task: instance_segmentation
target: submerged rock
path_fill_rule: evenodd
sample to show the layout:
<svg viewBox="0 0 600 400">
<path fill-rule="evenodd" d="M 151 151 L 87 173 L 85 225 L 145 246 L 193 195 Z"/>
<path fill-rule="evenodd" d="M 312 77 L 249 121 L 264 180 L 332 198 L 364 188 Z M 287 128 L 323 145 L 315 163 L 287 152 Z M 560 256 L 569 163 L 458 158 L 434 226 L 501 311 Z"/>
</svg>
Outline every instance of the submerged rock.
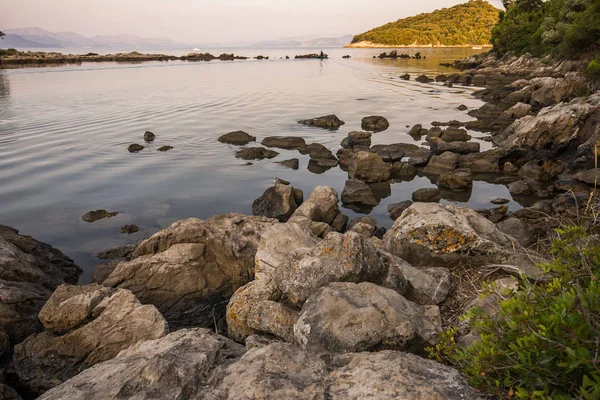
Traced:
<svg viewBox="0 0 600 400">
<path fill-rule="evenodd" d="M 275 151 L 266 149 L 262 147 L 250 147 L 237 151 L 234 157 L 246 160 L 262 160 L 266 158 L 271 159 L 280 154 Z"/>
<path fill-rule="evenodd" d="M 291 159 L 278 162 L 276 163 L 291 169 L 298 170 L 299 168 L 299 160 L 298 158 L 295 158 Z"/>
<path fill-rule="evenodd" d="M 274 136 L 268 137 L 262 140 L 261 144 L 268 147 L 273 147 L 291 150 L 291 149 L 302 150 L 306 147 L 306 143 L 304 138 L 300 137 L 290 136 Z"/>
<path fill-rule="evenodd" d="M 171 146 L 165 145 L 167 146 L 162 146 L 157 149 L 157 151 L 164 152 L 171 150 L 175 147 Z"/>
<path fill-rule="evenodd" d="M 390 125 L 387 119 L 381 116 L 369 116 L 362 119 L 361 125 L 362 129 L 367 131 L 380 132 L 388 129 Z"/>
<path fill-rule="evenodd" d="M 82 218 L 85 222 L 92 223 L 102 219 L 109 218 L 111 218 L 119 214 L 119 212 L 109 212 L 103 209 L 100 210 L 90 211 L 83 215 Z"/>
<path fill-rule="evenodd" d="M 133 234 L 137 232 L 139 232 L 139 227 L 136 225 L 126 225 L 120 228 L 120 232 L 123 234 Z"/>
<path fill-rule="evenodd" d="M 256 141 L 256 137 L 248 134 L 247 132 L 241 131 L 234 131 L 221 136 L 218 139 L 219 142 L 236 145 L 245 145 L 252 141 Z"/>
<path fill-rule="evenodd" d="M 137 144 L 132 144 L 128 146 L 128 151 L 131 153 L 138 152 L 144 149 L 144 146 Z"/>
<path fill-rule="evenodd" d="M 148 142 L 152 142 L 155 140 L 156 136 L 153 132 L 147 131 L 146 131 L 143 138 L 144 138 L 144 141 Z"/>
<path fill-rule="evenodd" d="M 434 79 L 430 78 L 425 75 L 421 75 L 415 79 L 417 82 L 424 83 L 429 83 L 434 81 Z"/>
<path fill-rule="evenodd" d="M 345 122 L 341 120 L 335 115 L 329 115 L 310 119 L 297 121 L 301 124 L 334 130 L 338 130 L 340 126 L 345 124 Z"/>
</svg>

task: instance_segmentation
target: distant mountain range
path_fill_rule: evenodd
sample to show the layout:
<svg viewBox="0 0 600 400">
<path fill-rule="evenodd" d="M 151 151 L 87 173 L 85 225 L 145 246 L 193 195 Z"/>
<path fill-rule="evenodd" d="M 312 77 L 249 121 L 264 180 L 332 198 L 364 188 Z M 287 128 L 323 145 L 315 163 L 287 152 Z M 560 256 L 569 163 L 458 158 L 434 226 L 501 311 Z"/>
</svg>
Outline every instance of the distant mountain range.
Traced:
<svg viewBox="0 0 600 400">
<path fill-rule="evenodd" d="M 73 32 L 51 32 L 41 28 L 35 27 L 29 27 L 27 28 L 7 29 L 2 31 L 7 35 L 0 42 L 0 47 L 29 48 L 59 48 L 63 47 L 92 48 L 106 47 L 115 48 L 139 49 L 148 48 L 181 48 L 190 46 L 165 38 L 144 38 L 126 34 L 116 35 L 102 35 L 91 37 L 86 37 Z"/>
<path fill-rule="evenodd" d="M 277 40 L 257 42 L 251 47 L 264 48 L 291 47 L 342 47 L 350 43 L 354 36 L 349 34 L 341 37 L 331 38 L 321 38 L 313 36 L 305 37 L 281 38 Z"/>
<path fill-rule="evenodd" d="M 72 32 L 53 32 L 37 27 L 27 27 L 29 28 L 1 29 L 6 35 L 0 42 L 0 48 L 91 48 L 121 48 L 129 50 L 152 49 L 164 49 L 204 47 L 243 47 L 266 48 L 291 47 L 342 47 L 351 42 L 353 35 L 348 35 L 335 38 L 322 38 L 317 36 L 291 37 L 268 41 L 262 41 L 257 43 L 247 42 L 220 44 L 215 43 L 198 45 L 180 43 L 167 38 L 145 38 L 127 34 L 88 37 Z"/>
</svg>

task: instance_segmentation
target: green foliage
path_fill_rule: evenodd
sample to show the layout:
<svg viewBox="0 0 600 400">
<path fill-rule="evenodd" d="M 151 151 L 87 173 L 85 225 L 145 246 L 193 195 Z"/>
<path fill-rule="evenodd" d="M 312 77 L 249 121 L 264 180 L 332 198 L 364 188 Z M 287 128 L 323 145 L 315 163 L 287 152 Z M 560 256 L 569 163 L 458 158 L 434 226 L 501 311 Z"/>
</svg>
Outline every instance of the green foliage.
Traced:
<svg viewBox="0 0 600 400">
<path fill-rule="evenodd" d="M 511 392 L 521 399 L 564 399 L 579 398 L 588 400 L 600 398 L 600 245 L 597 237 L 589 236 L 582 227 L 570 227 L 557 232 L 559 237 L 553 244 L 554 260 L 540 267 L 553 277 L 552 281 L 535 285 L 525 282 L 513 296 L 501 302 L 499 314 L 493 317 L 485 316 L 478 310 L 468 313 L 466 318 L 471 328 L 480 335 L 481 340 L 463 349 L 459 348 L 454 341 L 455 329 L 451 329 L 441 336 L 438 345 L 430 350 L 431 357 L 455 365 L 465 373 L 473 384 L 487 391 L 501 395 Z"/>
<path fill-rule="evenodd" d="M 502 54 L 511 51 L 520 54 L 527 52 L 537 56 L 551 54 L 556 56 L 573 58 L 581 56 L 600 48 L 600 0 L 514 0 L 506 5 L 507 11 L 502 14 L 500 22 L 494 29 L 492 35 L 492 41 L 495 50 Z"/>
<path fill-rule="evenodd" d="M 595 79 L 600 79 L 600 56 L 598 56 L 588 64 L 586 72 L 587 72 L 589 76 Z"/>
<path fill-rule="evenodd" d="M 354 37 L 352 43 L 364 41 L 394 46 L 411 45 L 443 45 L 447 46 L 462 45 L 476 45 L 489 44 L 491 39 L 491 30 L 498 21 L 500 12 L 485 0 L 473 0 L 450 8 L 439 9 L 431 13 L 426 13 L 392 22 Z"/>
</svg>

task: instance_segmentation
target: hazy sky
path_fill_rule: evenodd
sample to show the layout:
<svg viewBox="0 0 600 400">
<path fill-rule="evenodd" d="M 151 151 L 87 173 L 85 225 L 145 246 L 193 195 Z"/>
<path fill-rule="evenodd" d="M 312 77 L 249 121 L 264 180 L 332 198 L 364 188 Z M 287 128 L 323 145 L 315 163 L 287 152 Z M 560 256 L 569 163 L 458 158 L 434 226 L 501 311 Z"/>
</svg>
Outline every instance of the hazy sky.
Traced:
<svg viewBox="0 0 600 400">
<path fill-rule="evenodd" d="M 292 36 L 315 35 L 332 37 L 359 33 L 391 21 L 418 13 L 455 5 L 465 1 L 457 0 L 228 0 L 2 0 L 2 12 L 0 16 L 0 29 L 36 26 L 52 31 L 73 31 L 88 36 L 107 34 L 128 33 L 146 37 L 167 37 L 187 43 L 227 42 L 244 40 L 253 41 Z M 490 0 L 495 6 L 500 7 L 500 0 Z"/>
</svg>

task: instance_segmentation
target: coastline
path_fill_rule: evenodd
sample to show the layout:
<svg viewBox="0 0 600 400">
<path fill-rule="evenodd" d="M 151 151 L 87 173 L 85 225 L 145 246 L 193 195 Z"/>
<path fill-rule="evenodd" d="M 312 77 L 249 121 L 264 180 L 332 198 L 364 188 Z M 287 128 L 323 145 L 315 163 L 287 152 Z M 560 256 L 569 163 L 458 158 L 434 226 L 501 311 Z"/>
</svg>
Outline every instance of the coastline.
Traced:
<svg viewBox="0 0 600 400">
<path fill-rule="evenodd" d="M 193 218 L 178 221 L 136 245 L 130 253 L 96 269 L 92 285 L 74 286 L 81 272 L 71 259 L 6 227 L 0 231 L 16 281 L 7 279 L 6 284 L 19 290 L 21 283 L 42 286 L 20 270 L 52 265 L 41 274 L 53 289 L 43 291 L 33 308 L 12 302 L 15 318 L 0 327 L 15 374 L 8 383 L 45 400 L 73 398 L 73 394 L 118 393 L 134 388 L 171 399 L 173 387 L 192 393 L 225 393 L 239 399 L 245 392 L 304 399 L 308 389 L 296 386 L 299 364 L 314 382 L 309 389 L 347 399 L 346 386 L 392 398 L 410 381 L 412 393 L 423 399 L 442 392 L 445 397 L 481 398 L 454 369 L 420 357 L 424 347 L 436 344 L 438 334 L 462 315 L 479 296 L 484 285 L 505 284 L 517 287 L 520 279 L 544 279 L 534 263 L 544 261 L 544 246 L 554 226 L 551 218 L 562 213 L 574 215 L 595 195 L 594 146 L 600 133 L 595 129 L 600 103 L 598 92 L 578 100 L 576 83 L 598 89 L 585 80 L 577 63 L 544 62 L 530 56 L 498 58 L 484 53 L 452 64 L 461 72 L 431 78 L 423 75 L 415 79 L 422 85 L 486 87 L 473 95 L 486 103 L 467 112 L 476 121 L 431 122 L 431 129 L 416 124 L 409 134 L 425 138 L 429 147 L 393 144 L 371 146 L 371 135 L 389 128 L 384 116 L 363 117 L 361 128 L 367 132 L 350 132 L 334 153 L 321 144 L 276 137 L 261 138 L 264 147 L 296 150 L 324 170 L 339 166 L 351 175 L 340 197 L 333 188 L 318 186 L 307 198 L 289 183 L 279 180 L 253 203 L 253 217 L 232 213 L 215 216 L 205 221 Z M 339 203 L 369 204 L 374 196 L 368 184 L 389 182 L 392 177 L 408 179 L 418 173 L 429 175 L 440 189 L 456 194 L 473 189 L 473 175 L 490 174 L 508 186 L 510 195 L 532 197 L 536 204 L 511 213 L 500 198 L 493 209 L 477 210 L 438 203 L 442 196 L 439 189 L 418 189 L 409 204 L 394 204 L 393 228 L 381 231 L 368 216 L 349 221 L 339 208 Z M 335 130 L 346 123 L 331 115 L 298 122 L 318 128 Z M 485 132 L 498 147 L 480 152 L 464 129 Z M 273 150 L 252 146 L 235 154 L 246 161 L 271 157 Z M 218 139 L 239 147 L 258 139 L 240 131 Z M 74 352 L 82 360 L 90 349 L 74 350 L 72 344 L 89 343 L 97 356 L 82 367 L 72 360 Z M 339 317 L 375 323 L 338 328 Z M 140 371 L 157 376 L 151 383 L 136 384 Z M 191 386 L 199 371 L 212 379 Z M 444 378 L 419 380 L 434 373 Z M 61 372 L 56 373 L 56 359 L 60 360 Z M 345 379 L 338 388 L 329 383 Z M 72 317 L 74 305 L 82 312 Z M 384 311 L 394 318 L 380 319 Z M 461 340 L 471 333 L 460 331 Z"/>
<path fill-rule="evenodd" d="M 344 46 L 344 48 L 467 48 L 480 47 L 486 49 L 491 49 L 493 45 L 489 44 L 480 44 L 458 45 L 435 45 L 431 44 L 427 45 L 416 44 L 408 45 L 389 45 L 363 41 L 364 42 L 352 43 Z"/>
</svg>

